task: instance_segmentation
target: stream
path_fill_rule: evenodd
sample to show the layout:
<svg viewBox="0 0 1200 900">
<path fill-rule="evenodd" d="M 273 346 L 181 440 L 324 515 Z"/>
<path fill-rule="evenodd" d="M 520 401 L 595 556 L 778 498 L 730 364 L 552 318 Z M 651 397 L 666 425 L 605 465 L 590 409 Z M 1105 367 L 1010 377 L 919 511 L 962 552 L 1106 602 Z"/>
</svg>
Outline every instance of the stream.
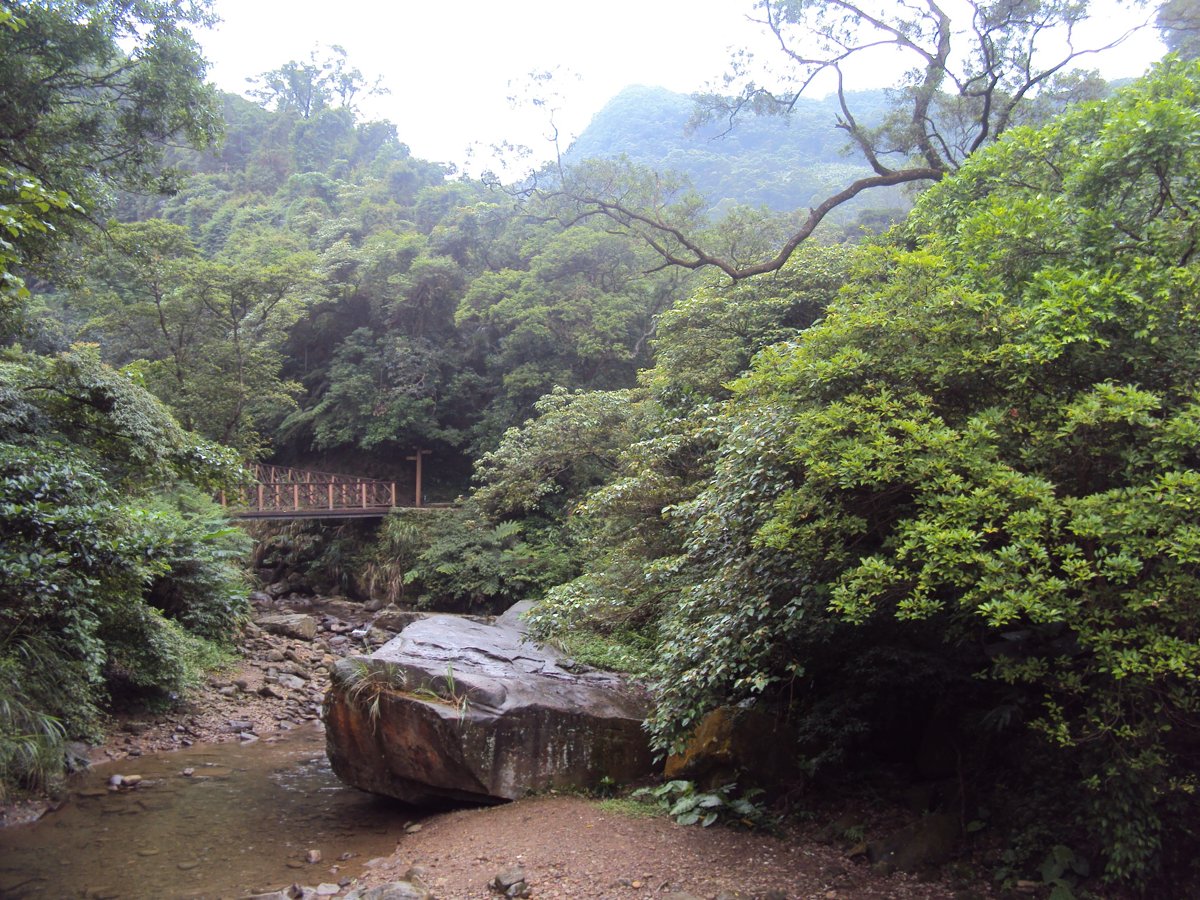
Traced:
<svg viewBox="0 0 1200 900">
<path fill-rule="evenodd" d="M 423 815 L 419 811 L 345 786 L 334 777 L 326 760 L 323 729 L 316 723 L 256 742 L 211 744 L 99 765 L 71 779 L 68 801 L 33 824 L 0 829 L 0 898 L 195 898 L 236 898 L 300 883 L 314 886 L 356 878 L 370 859 L 393 853 L 406 824 Z M 143 776 L 137 787 L 110 791 L 108 781 L 113 774 Z M 311 850 L 320 851 L 320 862 L 305 862 Z"/>
</svg>

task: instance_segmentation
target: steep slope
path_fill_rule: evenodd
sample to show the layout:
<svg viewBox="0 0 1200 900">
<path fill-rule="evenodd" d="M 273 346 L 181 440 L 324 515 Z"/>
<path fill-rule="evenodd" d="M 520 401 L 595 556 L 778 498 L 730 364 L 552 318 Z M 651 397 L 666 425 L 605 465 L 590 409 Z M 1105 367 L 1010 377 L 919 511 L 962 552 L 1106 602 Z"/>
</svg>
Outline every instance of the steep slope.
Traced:
<svg viewBox="0 0 1200 900">
<path fill-rule="evenodd" d="M 630 86 L 613 98 L 597 115 L 567 151 L 566 160 L 569 164 L 589 158 L 614 158 L 624 155 L 633 162 L 658 170 L 671 170 L 687 175 L 716 211 L 735 203 L 766 207 L 779 212 L 809 208 L 866 171 L 866 164 L 859 155 L 848 151 L 844 134 L 836 127 L 837 109 L 836 99 L 801 100 L 789 116 L 741 116 L 730 129 L 722 120 L 688 129 L 695 104 L 690 96 L 655 87 Z M 907 209 L 908 203 L 901 191 L 876 192 L 843 212 L 843 221 L 864 210 Z M 867 120 L 883 116 L 885 98 L 883 90 L 854 94 L 851 101 Z"/>
</svg>

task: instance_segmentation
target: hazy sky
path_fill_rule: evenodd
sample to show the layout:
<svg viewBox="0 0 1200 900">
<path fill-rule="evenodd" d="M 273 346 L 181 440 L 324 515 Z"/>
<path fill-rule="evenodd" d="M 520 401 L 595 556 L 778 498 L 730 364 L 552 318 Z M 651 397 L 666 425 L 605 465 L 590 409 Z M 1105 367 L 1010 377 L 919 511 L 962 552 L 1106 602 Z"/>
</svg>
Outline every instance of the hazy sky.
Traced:
<svg viewBox="0 0 1200 900">
<path fill-rule="evenodd" d="M 350 62 L 370 78 L 380 76 L 391 93 L 360 104 L 367 116 L 395 121 L 400 136 L 419 157 L 462 165 L 472 142 L 486 145 L 506 140 L 529 145 L 548 157 L 545 115 L 527 108 L 514 110 L 508 99 L 529 72 L 559 67 L 554 83 L 563 98 L 557 121 L 565 141 L 582 130 L 606 101 L 628 84 L 656 85 L 682 92 L 697 90 L 724 71 L 731 47 L 755 47 L 769 55 L 771 50 L 759 27 L 747 21 L 751 0 L 499 0 L 216 0 L 214 6 L 224 22 L 199 37 L 212 64 L 210 76 L 223 90 L 245 92 L 246 79 L 333 43 L 345 47 Z M 1096 62 L 1108 77 L 1136 75 L 1163 52 L 1152 31 Z"/>
</svg>

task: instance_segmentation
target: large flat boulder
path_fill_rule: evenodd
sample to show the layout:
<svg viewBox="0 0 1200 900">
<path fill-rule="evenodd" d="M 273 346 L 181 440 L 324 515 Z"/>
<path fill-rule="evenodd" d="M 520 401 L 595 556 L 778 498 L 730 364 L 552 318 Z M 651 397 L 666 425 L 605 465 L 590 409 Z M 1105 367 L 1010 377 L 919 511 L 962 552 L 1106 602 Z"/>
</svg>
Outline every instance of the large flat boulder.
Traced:
<svg viewBox="0 0 1200 900">
<path fill-rule="evenodd" d="M 572 664 L 552 649 L 529 641 L 518 615 L 527 607 L 520 604 L 491 624 L 449 615 L 433 615 L 412 624 L 370 656 L 345 658 L 335 665 L 325 705 L 328 755 L 337 777 L 356 787 L 422 806 L 450 801 L 497 802 L 552 788 L 590 788 L 609 780 L 622 784 L 652 774 L 652 760 L 643 726 L 649 699 L 644 690 L 619 676 Z"/>
</svg>

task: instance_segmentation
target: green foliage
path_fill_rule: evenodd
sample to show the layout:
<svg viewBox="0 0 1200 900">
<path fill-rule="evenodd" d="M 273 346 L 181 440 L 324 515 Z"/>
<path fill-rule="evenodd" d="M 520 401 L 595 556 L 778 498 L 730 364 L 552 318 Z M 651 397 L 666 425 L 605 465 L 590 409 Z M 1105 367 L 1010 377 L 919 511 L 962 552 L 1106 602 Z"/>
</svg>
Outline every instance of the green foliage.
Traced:
<svg viewBox="0 0 1200 900">
<path fill-rule="evenodd" d="M 255 547 L 250 563 L 255 570 L 271 570 L 266 582 L 277 580 L 289 573 L 300 573 L 306 584 L 317 590 L 338 593 L 353 592 L 358 589 L 357 574 L 378 560 L 369 547 L 374 531 L 373 523 L 367 520 L 345 520 L 335 523 L 310 519 L 294 519 L 281 522 L 264 521 L 248 527 Z"/>
<path fill-rule="evenodd" d="M 847 677 L 826 646 L 851 659 L 856 645 L 913 656 L 908 685 L 892 683 L 897 702 L 913 704 L 935 684 L 965 683 L 958 700 L 978 708 L 1008 689 L 1024 717 L 1082 777 L 1071 823 L 1104 849 L 1106 878 L 1140 880 L 1155 873 L 1166 839 L 1181 840 L 1179 811 L 1194 805 L 1194 758 L 1185 737 L 1200 713 L 1194 596 L 1197 465 L 1192 437 L 1199 323 L 1193 305 L 1198 70 L 1172 63 L 1104 104 L 1083 107 L 1039 131 L 1017 130 L 922 198 L 899 246 L 864 250 L 850 286 L 813 329 L 761 353 L 716 422 L 720 445 L 709 483 L 674 511 L 686 527 L 685 585 L 664 620 L 655 733 L 665 747 L 713 704 L 739 698 L 792 696 Z M 895 674 L 877 667 L 866 678 L 882 686 Z M 995 685 L 964 686 L 971 676 L 985 673 Z"/>
<path fill-rule="evenodd" d="M 632 391 L 584 392 L 556 388 L 536 402 L 537 417 L 507 431 L 495 451 L 482 455 L 475 469 L 479 485 L 472 498 L 493 515 L 512 515 L 537 511 L 560 512 L 615 471 L 620 451 L 629 444 L 637 426 L 638 406 Z"/>
<path fill-rule="evenodd" d="M 428 549 L 433 539 L 427 528 L 431 523 L 428 515 L 417 511 L 397 510 L 383 519 L 372 543 L 363 554 L 361 568 L 360 583 L 369 596 L 382 599 L 391 605 L 405 602 L 409 573 L 417 563 L 421 553 Z"/>
<path fill-rule="evenodd" d="M 425 513 L 428 523 L 423 528 L 429 545 L 417 555 L 415 564 L 404 576 L 413 586 L 418 605 L 443 609 L 483 610 L 497 612 L 530 595 L 537 596 L 547 585 L 559 582 L 566 577 L 570 563 L 555 534 L 541 529 L 531 529 L 528 534 L 520 522 L 511 520 L 497 522 L 490 519 L 474 504 L 469 502 L 459 507 Z"/>
<path fill-rule="evenodd" d="M 82 329 L 85 336 L 102 338 L 106 359 L 115 365 L 130 365 L 148 388 L 169 405 L 184 425 L 252 456 L 259 448 L 262 431 L 277 424 L 294 405 L 300 386 L 282 379 L 280 351 L 288 329 L 303 317 L 318 293 L 312 254 L 263 254 L 255 261 L 203 261 L 185 229 L 158 219 L 128 225 L 111 225 L 91 261 L 88 302 L 93 318 Z"/>
<path fill-rule="evenodd" d="M 84 0 L 62 3 L 6 2 L 0 32 L 0 166 L 36 179 L 55 192 L 62 191 L 91 212 L 109 200 L 108 192 L 115 187 L 142 189 L 170 186 L 177 175 L 163 164 L 163 145 L 177 141 L 207 147 L 222 133 L 213 90 L 204 83 L 205 65 L 190 29 L 212 23 L 207 2 L 181 4 L 151 0 L 118 4 Z"/>
<path fill-rule="evenodd" d="M 764 792 L 757 788 L 737 793 L 737 785 L 732 783 L 710 791 L 699 790 L 693 782 L 684 780 L 672 780 L 654 788 L 643 788 L 631 795 L 635 799 L 643 797 L 654 801 L 680 825 L 699 824 L 706 828 L 719 822 L 754 828 L 771 828 L 775 821 L 754 799 Z"/>
<path fill-rule="evenodd" d="M 1159 6 L 1156 18 L 1156 24 L 1168 49 L 1186 59 L 1194 59 L 1200 56 L 1200 12 L 1194 0 L 1166 0 Z"/>
<path fill-rule="evenodd" d="M 360 657 L 351 657 L 347 664 L 351 670 L 344 680 L 344 688 L 348 702 L 366 712 L 374 730 L 380 717 L 382 700 L 388 694 L 404 691 L 407 687 L 407 673 L 395 663 L 375 661 Z"/>
<path fill-rule="evenodd" d="M 664 814 L 659 803 L 630 797 L 606 797 L 596 802 L 597 807 L 606 812 L 613 813 L 635 819 L 641 819 L 658 817 Z"/>
<path fill-rule="evenodd" d="M 53 329 L 39 328 L 35 318 L 53 305 L 41 298 L 35 310 L 18 267 L 44 278 L 56 270 L 48 261 L 68 249 L 63 234 L 97 216 L 116 189 L 167 187 L 175 180 L 164 159 L 164 144 L 181 140 L 203 148 L 221 132 L 201 59 L 188 27 L 210 23 L 207 3 L 177 4 L 146 0 L 118 5 L 81 0 L 69 3 L 6 3 L 0 14 L 0 347 L 0 445 L 0 710 L 0 784 L 42 787 L 63 768 L 62 738 L 97 735 L 102 707 L 120 691 L 165 696 L 187 687 L 221 651 L 207 639 L 229 639 L 244 614 L 237 560 L 245 541 L 226 529 L 205 493 L 233 487 L 242 480 L 240 458 L 181 427 L 133 374 L 104 364 L 95 345 L 78 345 L 52 355 L 39 355 L 14 345 L 17 338 L 43 345 Z M 177 263 L 164 259 L 187 249 L 186 237 L 151 229 L 134 265 L 143 279 L 129 290 L 162 301 Z M 82 304 L 59 304 L 67 313 L 59 329 L 69 332 Z M 156 324 L 167 338 L 172 336 L 161 315 Z"/>
<path fill-rule="evenodd" d="M 0 164 L 0 340 L 8 340 L 17 331 L 17 313 L 30 295 L 23 278 L 15 271 L 24 260 L 29 246 L 54 230 L 51 214 L 67 211 L 75 208 L 65 192 L 49 190 L 36 179 Z M 5 23 L 0 20 L 0 31 Z"/>
<path fill-rule="evenodd" d="M 655 341 L 655 366 L 643 380 L 665 402 L 687 407 L 728 396 L 725 385 L 745 370 L 756 353 L 770 345 L 793 337 L 819 319 L 846 279 L 850 254 L 843 246 L 812 244 L 806 245 L 780 272 L 732 285 L 708 284 L 673 304 L 659 318 Z"/>
<path fill-rule="evenodd" d="M 482 273 L 470 283 L 454 317 L 457 328 L 475 336 L 473 351 L 481 353 L 485 373 L 499 384 L 483 427 L 491 426 L 475 442 L 489 448 L 504 428 L 495 429 L 493 419 L 500 418 L 506 428 L 531 414 L 539 398 L 557 389 L 616 390 L 632 385 L 638 368 L 649 362 L 649 340 L 654 334 L 656 315 L 667 307 L 681 289 L 684 280 L 676 273 L 645 274 L 655 265 L 630 239 L 612 234 L 591 222 L 560 228 L 544 226 L 528 234 L 520 257 L 500 270 Z"/>
<path fill-rule="evenodd" d="M 37 688 L 30 689 L 28 675 L 37 671 L 39 666 L 56 662 L 49 653 L 40 654 L 34 643 L 28 641 L 7 644 L 0 653 L 0 801 L 5 800 L 9 786 L 19 786 L 34 790 L 45 789 L 61 770 L 63 750 L 64 728 L 58 719 L 46 712 Z"/>
<path fill-rule="evenodd" d="M 537 615 L 534 621 L 537 629 L 553 636 L 551 640 L 563 652 L 580 663 L 609 671 L 643 675 L 651 670 L 657 645 L 653 637 L 631 629 L 620 631 L 609 628 L 602 632 L 595 630 L 594 623 L 587 623 L 593 627 L 568 630 L 561 626 L 568 617 L 561 609 L 561 599 L 556 597 L 553 603 L 559 610 L 553 623 L 544 615 Z M 588 621 L 584 616 L 569 620 L 574 624 Z M 541 613 L 546 606 L 539 606 L 535 613 Z"/>
<path fill-rule="evenodd" d="M 161 543 L 158 560 L 162 570 L 148 586 L 147 602 L 193 635 L 218 643 L 230 642 L 247 618 L 246 595 L 248 586 L 243 569 L 251 551 L 251 540 L 244 531 L 229 524 L 222 509 L 208 497 L 181 487 L 171 496 L 147 504 L 149 513 L 154 519 Z"/>
<path fill-rule="evenodd" d="M 191 483 L 210 489 L 233 484 L 237 458 L 183 431 L 159 403 L 126 377 L 100 364 L 88 347 L 52 359 L 8 351 L 0 362 L 0 393 L 5 399 L 0 425 L 0 575 L 0 668 L 6 689 L 0 743 L 7 778 L 38 782 L 61 767 L 61 736 L 94 736 L 102 706 L 118 692 L 166 697 L 191 685 L 215 652 L 206 639 L 229 639 L 246 612 L 238 556 L 245 548 L 245 538 L 218 525 L 219 512 Z"/>
<path fill-rule="evenodd" d="M 368 87 L 360 70 L 349 66 L 345 49 L 332 44 L 324 58 L 318 58 L 316 51 L 311 52 L 308 62 L 290 61 L 279 68 L 262 74 L 256 80 L 257 86 L 248 93 L 257 100 L 280 111 L 292 113 L 306 120 L 326 110 L 336 102 L 343 109 L 352 108 L 355 96 L 388 93 L 377 84 Z"/>
</svg>

